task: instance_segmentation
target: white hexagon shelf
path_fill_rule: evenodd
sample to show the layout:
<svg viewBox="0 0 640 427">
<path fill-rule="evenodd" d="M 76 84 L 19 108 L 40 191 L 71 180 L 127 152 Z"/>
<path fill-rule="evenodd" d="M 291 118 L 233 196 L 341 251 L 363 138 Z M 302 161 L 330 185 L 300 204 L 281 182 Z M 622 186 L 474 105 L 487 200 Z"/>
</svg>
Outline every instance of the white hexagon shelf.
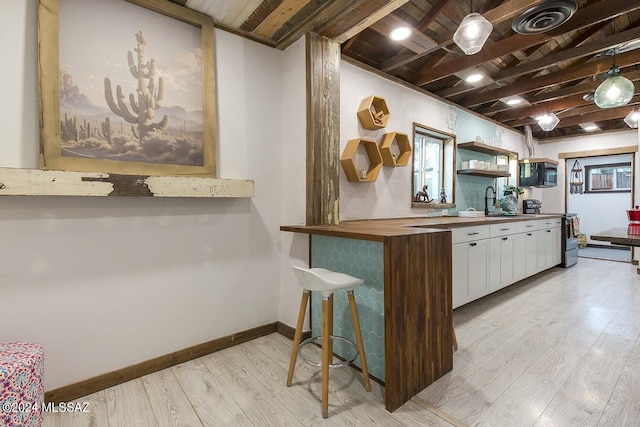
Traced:
<svg viewBox="0 0 640 427">
<path fill-rule="evenodd" d="M 357 182 L 371 182 L 375 181 L 383 164 L 383 160 L 376 142 L 369 140 L 360 138 L 356 138 L 348 141 L 340 159 L 340 161 L 347 177 L 348 181 Z M 355 163 L 355 156 L 360 145 L 364 146 L 369 163 L 368 169 L 359 170 Z"/>
<path fill-rule="evenodd" d="M 384 98 L 372 95 L 362 100 L 358 109 L 357 114 L 361 124 L 365 129 L 374 130 L 380 129 L 386 127 L 390 116 L 390 113 Z"/>
<path fill-rule="evenodd" d="M 396 132 L 392 132 L 383 135 L 379 147 L 380 152 L 385 166 L 390 166 L 394 167 L 399 166 L 406 166 L 411 158 L 411 145 L 407 134 Z"/>
</svg>

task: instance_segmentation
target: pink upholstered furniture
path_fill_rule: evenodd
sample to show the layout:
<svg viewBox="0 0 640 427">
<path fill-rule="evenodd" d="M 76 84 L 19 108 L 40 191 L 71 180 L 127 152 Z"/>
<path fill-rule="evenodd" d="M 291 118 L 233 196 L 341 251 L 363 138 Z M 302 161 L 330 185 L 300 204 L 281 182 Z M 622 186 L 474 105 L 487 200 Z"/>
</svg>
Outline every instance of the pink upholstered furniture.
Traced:
<svg viewBox="0 0 640 427">
<path fill-rule="evenodd" d="M 0 425 L 4 427 L 34 427 L 41 426 L 43 419 L 43 414 L 41 406 L 44 401 L 43 366 L 43 351 L 41 345 L 25 342 L 0 343 Z"/>
</svg>

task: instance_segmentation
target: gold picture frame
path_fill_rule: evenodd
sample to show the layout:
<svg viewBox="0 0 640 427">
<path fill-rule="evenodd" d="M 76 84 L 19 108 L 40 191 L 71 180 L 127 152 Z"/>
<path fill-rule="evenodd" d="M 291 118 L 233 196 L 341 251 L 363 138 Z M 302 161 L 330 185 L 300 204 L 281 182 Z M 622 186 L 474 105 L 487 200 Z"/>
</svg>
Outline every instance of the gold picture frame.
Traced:
<svg viewBox="0 0 640 427">
<path fill-rule="evenodd" d="M 39 0 L 38 16 L 41 154 L 40 163 L 42 169 L 158 176 L 199 176 L 216 177 L 216 104 L 214 34 L 214 21 L 209 17 L 166 0 Z M 104 104 L 100 100 L 100 90 L 103 94 Z"/>
</svg>

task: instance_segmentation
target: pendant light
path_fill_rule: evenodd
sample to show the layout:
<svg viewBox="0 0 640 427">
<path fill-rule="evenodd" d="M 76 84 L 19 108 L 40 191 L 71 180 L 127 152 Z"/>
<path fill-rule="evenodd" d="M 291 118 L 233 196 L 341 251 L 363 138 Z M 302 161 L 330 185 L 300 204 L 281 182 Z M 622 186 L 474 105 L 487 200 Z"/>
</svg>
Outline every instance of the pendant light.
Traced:
<svg viewBox="0 0 640 427">
<path fill-rule="evenodd" d="M 537 118 L 537 122 L 540 127 L 543 131 L 550 131 L 554 129 L 560 121 L 558 117 L 549 109 L 545 114 Z M 549 93 L 549 88 L 547 88 L 547 93 Z"/>
<path fill-rule="evenodd" d="M 634 94 L 635 90 L 634 84 L 628 79 L 619 75 L 619 68 L 616 63 L 615 59 L 617 48 L 613 48 L 613 63 L 609 71 L 606 80 L 599 85 L 594 94 L 594 100 L 597 107 L 605 109 L 619 107 L 628 104 Z M 614 35 L 616 32 L 616 23 L 614 18 Z"/>
<path fill-rule="evenodd" d="M 454 34 L 453 39 L 454 43 L 467 55 L 472 55 L 480 51 L 491 33 L 493 28 L 493 25 L 481 15 L 477 13 L 473 13 L 473 4 L 471 0 L 471 13 L 464 18 Z"/>
<path fill-rule="evenodd" d="M 635 108 L 624 118 L 624 122 L 631 128 L 638 128 L 638 127 L 640 120 L 640 109 L 639 111 L 637 107 L 633 107 Z"/>
</svg>

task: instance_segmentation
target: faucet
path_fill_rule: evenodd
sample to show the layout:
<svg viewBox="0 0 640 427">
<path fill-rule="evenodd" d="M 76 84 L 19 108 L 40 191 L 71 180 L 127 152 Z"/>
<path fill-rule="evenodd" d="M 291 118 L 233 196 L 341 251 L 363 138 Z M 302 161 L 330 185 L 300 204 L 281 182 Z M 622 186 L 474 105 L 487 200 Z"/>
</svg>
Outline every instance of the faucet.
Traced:
<svg viewBox="0 0 640 427">
<path fill-rule="evenodd" d="M 488 200 L 492 199 L 495 205 L 496 199 L 496 194 L 495 190 L 492 186 L 488 186 L 485 190 L 485 206 L 484 213 L 485 211 L 485 216 L 489 214 L 488 205 Z M 490 189 L 493 194 L 493 197 L 488 197 L 488 193 Z"/>
</svg>

